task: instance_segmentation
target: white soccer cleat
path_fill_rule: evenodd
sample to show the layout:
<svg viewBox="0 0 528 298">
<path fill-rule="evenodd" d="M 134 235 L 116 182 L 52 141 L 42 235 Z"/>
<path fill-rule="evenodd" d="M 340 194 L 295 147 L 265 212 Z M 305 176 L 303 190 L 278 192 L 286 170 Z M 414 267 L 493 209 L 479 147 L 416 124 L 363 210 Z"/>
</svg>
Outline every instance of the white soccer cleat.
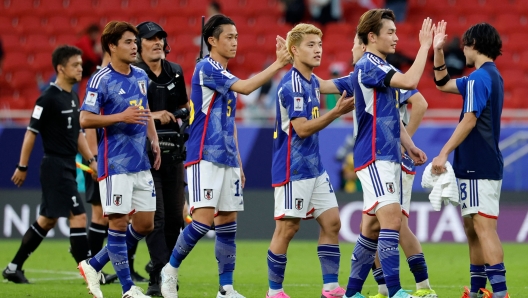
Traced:
<svg viewBox="0 0 528 298">
<path fill-rule="evenodd" d="M 246 297 L 240 294 L 235 290 L 234 289 L 228 292 L 229 291 L 224 290 L 222 286 L 221 285 L 219 291 L 217 294 L 216 298 L 246 298 Z"/>
<path fill-rule="evenodd" d="M 100 288 L 100 284 L 101 278 L 105 279 L 101 272 L 97 272 L 88 262 L 88 260 L 83 260 L 85 261 L 80 262 L 77 268 L 78 268 L 85 281 L 87 284 L 87 288 L 89 289 L 89 293 L 93 295 L 96 298 L 103 298 L 103 294 Z"/>
<path fill-rule="evenodd" d="M 162 269 L 160 275 L 161 278 L 160 283 L 161 292 L 163 297 L 166 298 L 178 298 L 177 284 L 177 280 L 178 276 L 176 275 L 166 273 L 165 269 L 166 269 L 167 266 L 170 266 L 170 264 L 166 264 Z"/>
<path fill-rule="evenodd" d="M 151 297 L 144 294 L 143 293 L 143 289 L 134 285 L 126 292 L 122 295 L 122 298 L 149 298 Z"/>
</svg>

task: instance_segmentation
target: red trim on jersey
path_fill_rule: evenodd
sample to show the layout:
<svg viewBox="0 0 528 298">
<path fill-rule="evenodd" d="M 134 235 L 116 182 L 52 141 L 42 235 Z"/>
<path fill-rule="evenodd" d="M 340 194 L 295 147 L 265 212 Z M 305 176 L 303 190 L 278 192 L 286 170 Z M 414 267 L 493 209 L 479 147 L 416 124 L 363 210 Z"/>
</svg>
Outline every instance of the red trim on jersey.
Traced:
<svg viewBox="0 0 528 298">
<path fill-rule="evenodd" d="M 193 207 L 191 207 L 189 213 L 190 211 L 190 214 L 191 216 L 195 208 Z"/>
<path fill-rule="evenodd" d="M 371 215 L 369 214 L 368 213 L 372 210 L 377 206 L 379 202 L 377 201 L 376 201 L 373 206 L 372 206 L 368 209 L 363 211 L 363 214 L 366 214 Z"/>
<path fill-rule="evenodd" d="M 401 166 L 402 171 L 403 171 L 408 174 L 411 175 L 416 175 L 416 171 L 410 171 L 406 168 L 403 166 Z"/>
<path fill-rule="evenodd" d="M 283 218 L 285 215 L 286 214 L 283 214 L 281 215 L 273 218 L 276 220 L 279 220 Z"/>
<path fill-rule="evenodd" d="M 478 210 L 478 215 L 488 218 L 494 219 L 498 219 L 498 216 L 489 215 L 481 212 L 479 211 Z"/>
<path fill-rule="evenodd" d="M 206 134 L 211 110 L 214 104 L 214 102 L 218 93 L 215 91 L 213 95 L 210 103 L 208 109 L 205 120 L 200 147 L 199 156 L 198 160 L 192 161 L 189 162 L 184 164 L 184 168 L 194 164 L 198 163 L 202 160 L 202 156 L 205 138 Z"/>
<path fill-rule="evenodd" d="M 408 218 L 409 218 L 409 214 L 403 209 L 402 210 L 402 214 Z"/>
<path fill-rule="evenodd" d="M 278 187 L 282 186 L 286 184 L 290 181 L 290 168 L 291 148 L 291 143 L 292 129 L 292 125 L 290 121 L 289 127 L 288 142 L 288 146 L 287 153 L 288 151 L 286 162 L 286 177 L 284 181 L 280 183 L 272 184 L 272 187 Z"/>
</svg>

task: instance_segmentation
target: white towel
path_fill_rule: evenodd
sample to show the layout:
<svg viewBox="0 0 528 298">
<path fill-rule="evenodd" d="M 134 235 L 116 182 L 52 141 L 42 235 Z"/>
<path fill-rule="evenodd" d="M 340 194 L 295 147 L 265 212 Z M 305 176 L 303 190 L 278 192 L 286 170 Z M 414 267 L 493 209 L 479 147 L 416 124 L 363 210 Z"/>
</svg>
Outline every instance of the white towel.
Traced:
<svg viewBox="0 0 528 298">
<path fill-rule="evenodd" d="M 421 184 L 424 189 L 433 188 L 429 195 L 429 199 L 435 211 L 441 211 L 442 202 L 446 205 L 450 203 L 456 206 L 460 203 L 457 183 L 454 171 L 448 160 L 445 165 L 447 171 L 439 175 L 434 175 L 431 173 L 432 163 L 429 163 L 425 169 L 423 174 Z"/>
</svg>

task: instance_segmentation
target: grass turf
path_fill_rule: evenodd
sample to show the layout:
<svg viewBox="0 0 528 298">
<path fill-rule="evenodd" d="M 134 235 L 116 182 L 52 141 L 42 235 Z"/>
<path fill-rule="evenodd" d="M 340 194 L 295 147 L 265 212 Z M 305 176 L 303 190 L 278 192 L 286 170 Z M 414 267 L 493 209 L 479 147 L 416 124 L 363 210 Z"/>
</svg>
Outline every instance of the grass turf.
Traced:
<svg viewBox="0 0 528 298">
<path fill-rule="evenodd" d="M 0 297 L 89 297 L 83 280 L 79 275 L 72 257 L 68 252 L 69 242 L 65 240 L 45 240 L 24 266 L 26 277 L 33 283 L 29 285 L 19 285 L 11 283 L 0 283 Z M 463 286 L 469 284 L 469 265 L 468 250 L 466 244 L 422 244 L 428 265 L 430 281 L 440 298 L 460 298 Z M 287 293 L 292 297 L 319 297 L 322 286 L 321 271 L 316 251 L 316 242 L 294 240 L 290 245 L 284 287 Z M 204 239 L 195 248 L 181 266 L 179 281 L 180 287 L 179 298 L 215 297 L 218 289 L 217 268 L 214 253 L 214 241 Z M 239 241 L 235 277 L 235 289 L 248 298 L 264 298 L 267 290 L 267 256 L 268 241 Z M 527 244 L 505 244 L 504 248 L 509 292 L 512 297 L 525 297 L 523 293 L 528 291 L 525 272 L 528 262 L 525 255 L 528 248 Z M 342 257 L 339 281 L 342 286 L 346 288 L 350 267 L 350 257 L 354 244 L 341 244 Z M 0 247 L 0 265 L 5 266 L 13 257 L 20 244 L 18 240 L 2 240 Z M 135 261 L 136 270 L 143 276 L 147 276 L 144 269 L 149 257 L 144 241 L 141 241 Z M 403 257 L 401 263 L 401 276 L 404 289 L 414 290 L 415 286 L 414 280 Z M 121 289 L 118 283 L 101 287 L 106 297 L 121 297 Z M 363 292 L 366 296 L 375 294 L 377 287 L 372 277 L 368 277 Z M 114 271 L 108 264 L 104 270 L 110 273 Z M 148 285 L 140 282 L 139 286 L 146 290 Z"/>
</svg>

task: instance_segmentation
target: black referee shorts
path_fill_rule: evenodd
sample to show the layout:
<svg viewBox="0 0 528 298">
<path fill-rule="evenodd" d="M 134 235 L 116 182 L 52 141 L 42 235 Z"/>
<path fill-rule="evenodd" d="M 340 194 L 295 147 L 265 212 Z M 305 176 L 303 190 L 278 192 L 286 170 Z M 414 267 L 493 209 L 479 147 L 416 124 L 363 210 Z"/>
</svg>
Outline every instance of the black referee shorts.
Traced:
<svg viewBox="0 0 528 298">
<path fill-rule="evenodd" d="M 42 188 L 42 203 L 40 207 L 40 215 L 50 218 L 70 217 L 70 213 L 77 215 L 86 213 L 79 193 L 77 187 L 75 158 L 67 158 L 55 156 L 45 155 L 41 162 L 40 173 L 40 180 Z"/>
<path fill-rule="evenodd" d="M 101 202 L 99 188 L 99 182 L 93 180 L 91 174 L 84 171 L 83 171 L 85 183 L 85 188 L 86 202 L 93 205 L 101 205 Z M 88 166 L 86 161 L 83 158 L 83 164 L 87 165 Z"/>
</svg>

